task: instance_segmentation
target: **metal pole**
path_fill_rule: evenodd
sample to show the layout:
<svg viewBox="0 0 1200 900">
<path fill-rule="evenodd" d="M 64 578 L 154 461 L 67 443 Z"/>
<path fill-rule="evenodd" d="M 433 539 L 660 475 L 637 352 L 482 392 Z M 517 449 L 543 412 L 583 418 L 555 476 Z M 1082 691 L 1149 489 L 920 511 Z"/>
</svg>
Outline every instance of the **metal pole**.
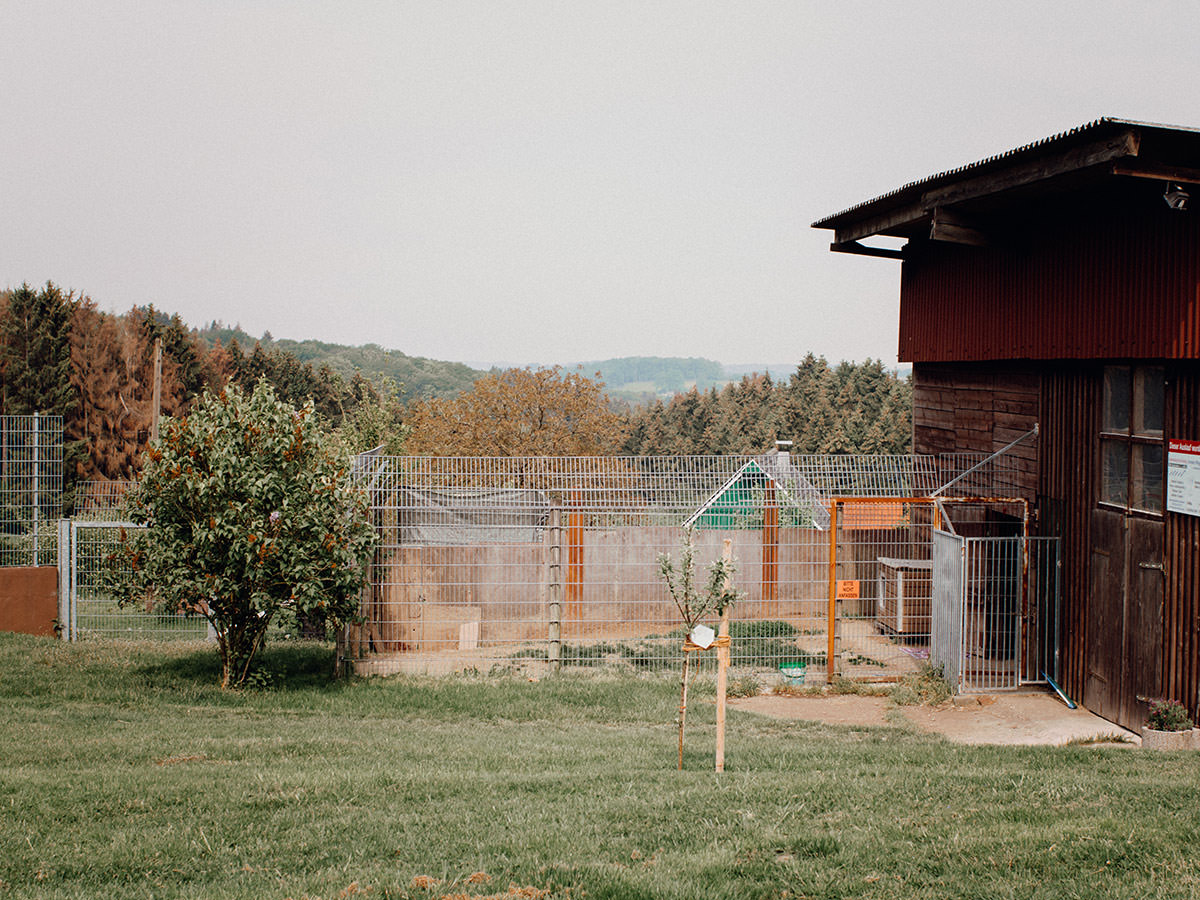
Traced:
<svg viewBox="0 0 1200 900">
<path fill-rule="evenodd" d="M 155 339 L 154 356 L 153 389 L 150 439 L 152 443 L 157 442 L 159 437 L 159 421 L 161 410 L 162 368 L 162 337 Z"/>
<path fill-rule="evenodd" d="M 562 568 L 561 564 L 562 552 L 561 508 L 556 505 L 550 509 L 549 518 L 550 543 L 549 552 L 549 618 L 548 641 L 548 659 L 552 671 L 559 671 L 561 664 L 561 620 L 562 598 Z"/>
<path fill-rule="evenodd" d="M 33 416 L 32 490 L 33 502 L 33 564 L 36 568 L 39 564 L 39 536 L 38 532 L 40 499 L 39 494 L 39 414 L 35 412 Z"/>
<path fill-rule="evenodd" d="M 830 531 L 828 577 L 827 644 L 827 681 L 832 685 L 836 672 L 836 648 L 835 644 L 837 577 L 837 541 L 839 500 L 835 499 L 830 502 Z"/>
</svg>

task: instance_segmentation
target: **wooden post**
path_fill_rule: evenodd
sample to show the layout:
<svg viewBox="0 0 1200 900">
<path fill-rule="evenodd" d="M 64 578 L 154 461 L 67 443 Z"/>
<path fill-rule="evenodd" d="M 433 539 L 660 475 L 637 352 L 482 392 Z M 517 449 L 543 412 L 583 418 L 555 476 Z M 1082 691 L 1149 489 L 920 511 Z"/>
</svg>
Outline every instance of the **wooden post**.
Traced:
<svg viewBox="0 0 1200 900">
<path fill-rule="evenodd" d="M 718 773 L 725 771 L 725 733 L 728 668 L 730 659 L 729 632 L 729 617 L 730 609 L 727 604 L 723 609 L 720 618 L 717 643 L 718 668 L 717 677 L 716 736 L 715 769 Z M 724 539 L 723 558 L 727 564 L 732 563 L 732 540 Z M 724 586 L 727 591 L 731 588 L 728 574 Z"/>
<path fill-rule="evenodd" d="M 762 589 L 763 615 L 767 618 L 774 618 L 778 616 L 778 603 L 779 512 L 774 481 L 768 479 L 766 487 L 763 512 L 762 553 Z"/>
<path fill-rule="evenodd" d="M 833 500 L 830 504 L 830 530 L 828 576 L 827 645 L 827 682 L 832 685 L 836 672 L 836 651 L 835 634 L 836 630 L 837 574 L 837 542 L 839 501 Z"/>
<path fill-rule="evenodd" d="M 559 671 L 561 664 L 561 625 L 562 603 L 562 541 L 561 508 L 556 504 L 550 509 L 549 518 L 550 545 L 549 550 L 549 612 L 548 659 L 552 671 Z"/>
<path fill-rule="evenodd" d="M 154 360 L 153 395 L 152 404 L 150 437 L 152 442 L 156 442 L 159 437 L 159 422 L 161 407 L 162 369 L 162 339 L 160 337 L 155 339 Z"/>
<path fill-rule="evenodd" d="M 567 567 L 564 616 L 567 620 L 582 622 L 583 618 L 582 600 L 583 594 L 584 562 L 584 517 L 581 496 L 577 490 L 570 493 L 570 504 L 567 516 Z M 582 627 L 574 633 L 582 634 Z"/>
</svg>

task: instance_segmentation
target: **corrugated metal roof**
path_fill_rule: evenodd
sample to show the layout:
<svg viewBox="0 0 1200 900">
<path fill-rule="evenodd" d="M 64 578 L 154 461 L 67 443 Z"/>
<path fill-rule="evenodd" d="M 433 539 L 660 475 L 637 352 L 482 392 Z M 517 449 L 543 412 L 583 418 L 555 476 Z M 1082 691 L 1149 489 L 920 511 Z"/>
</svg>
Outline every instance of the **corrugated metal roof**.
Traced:
<svg viewBox="0 0 1200 900">
<path fill-rule="evenodd" d="M 1033 156 L 1053 145 L 1071 141 L 1079 136 L 1090 136 L 1107 131 L 1117 131 L 1131 127 L 1166 132 L 1200 134 L 1200 128 L 1176 126 L 1110 117 L 1102 117 L 1085 124 L 986 158 L 982 160 L 938 173 L 916 181 L 910 182 L 894 190 L 862 202 L 812 223 L 813 228 L 833 228 L 838 220 L 849 217 L 868 207 L 882 205 L 910 194 L 919 194 L 939 182 L 950 182 L 969 174 L 973 175 L 992 167 L 1000 168 L 1023 156 Z"/>
</svg>

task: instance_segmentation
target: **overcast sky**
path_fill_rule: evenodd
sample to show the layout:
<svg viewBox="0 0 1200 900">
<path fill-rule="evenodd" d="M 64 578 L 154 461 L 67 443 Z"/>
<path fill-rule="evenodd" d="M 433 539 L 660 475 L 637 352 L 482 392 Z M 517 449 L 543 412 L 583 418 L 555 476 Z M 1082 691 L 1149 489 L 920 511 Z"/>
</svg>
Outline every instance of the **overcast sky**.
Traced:
<svg viewBox="0 0 1200 900">
<path fill-rule="evenodd" d="M 713 2 L 485 2 L 69 3 L 0 1 L 0 288 L 52 280 L 116 311 L 151 302 L 197 326 L 217 318 L 258 335 L 381 345 L 415 355 L 454 360 L 563 363 L 631 355 L 703 356 L 729 363 L 793 363 L 810 350 L 832 359 L 895 358 L 899 262 L 829 253 L 829 232 L 810 229 L 810 222 L 914 180 L 1107 116 L 1200 126 L 1200 63 L 1195 2 Z"/>
</svg>

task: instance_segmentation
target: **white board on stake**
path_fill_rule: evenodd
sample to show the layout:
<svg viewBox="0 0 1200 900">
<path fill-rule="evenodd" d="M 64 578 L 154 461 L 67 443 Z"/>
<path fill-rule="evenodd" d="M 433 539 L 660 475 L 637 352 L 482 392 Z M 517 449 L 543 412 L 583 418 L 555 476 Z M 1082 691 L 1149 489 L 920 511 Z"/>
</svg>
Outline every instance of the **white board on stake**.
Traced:
<svg viewBox="0 0 1200 900">
<path fill-rule="evenodd" d="M 1200 516 L 1200 441 L 1194 441 L 1171 439 L 1168 443 L 1166 501 L 1166 511 L 1196 516 Z"/>
</svg>

